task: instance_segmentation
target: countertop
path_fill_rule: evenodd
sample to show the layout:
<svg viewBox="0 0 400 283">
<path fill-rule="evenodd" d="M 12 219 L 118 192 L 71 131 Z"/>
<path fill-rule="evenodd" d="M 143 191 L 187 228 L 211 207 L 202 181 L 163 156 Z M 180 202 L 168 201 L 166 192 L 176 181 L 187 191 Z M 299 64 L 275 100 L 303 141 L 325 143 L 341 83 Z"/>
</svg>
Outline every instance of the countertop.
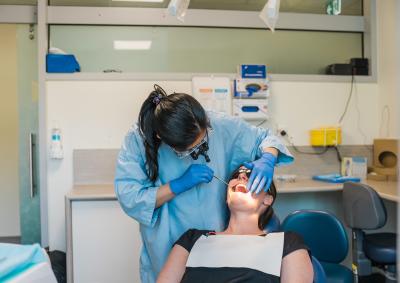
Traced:
<svg viewBox="0 0 400 283">
<path fill-rule="evenodd" d="M 277 181 L 275 182 L 278 193 L 298 193 L 319 192 L 342 191 L 342 184 L 327 183 L 310 179 L 298 179 L 294 182 L 285 182 Z M 67 199 L 71 201 L 94 200 L 116 200 L 116 197 L 113 184 L 93 184 L 89 185 L 75 185 L 73 189 L 66 196 Z M 382 182 L 378 181 L 366 180 L 365 183 L 375 189 L 383 199 L 399 202 L 400 199 L 397 193 L 398 182 L 384 181 Z"/>
<path fill-rule="evenodd" d="M 71 191 L 66 195 L 66 198 L 73 201 L 86 200 L 116 200 L 117 198 L 115 193 L 113 184 L 91 184 L 89 185 L 75 185 Z"/>
</svg>

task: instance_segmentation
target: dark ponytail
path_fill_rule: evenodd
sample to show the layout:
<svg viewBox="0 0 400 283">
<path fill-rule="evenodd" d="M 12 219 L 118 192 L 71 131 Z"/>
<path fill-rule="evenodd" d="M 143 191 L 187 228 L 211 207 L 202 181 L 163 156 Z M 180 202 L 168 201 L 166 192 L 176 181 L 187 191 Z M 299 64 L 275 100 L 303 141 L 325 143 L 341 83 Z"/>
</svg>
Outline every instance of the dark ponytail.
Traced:
<svg viewBox="0 0 400 283">
<path fill-rule="evenodd" d="M 159 166 L 157 157 L 159 147 L 162 141 L 177 150 L 182 151 L 186 150 L 199 136 L 201 132 L 209 126 L 209 122 L 205 111 L 198 101 L 188 94 L 180 93 L 174 93 L 169 95 L 159 86 L 155 84 L 154 89 L 142 105 L 139 115 L 139 129 L 144 142 L 146 157 L 147 175 L 153 182 L 157 179 Z"/>
</svg>

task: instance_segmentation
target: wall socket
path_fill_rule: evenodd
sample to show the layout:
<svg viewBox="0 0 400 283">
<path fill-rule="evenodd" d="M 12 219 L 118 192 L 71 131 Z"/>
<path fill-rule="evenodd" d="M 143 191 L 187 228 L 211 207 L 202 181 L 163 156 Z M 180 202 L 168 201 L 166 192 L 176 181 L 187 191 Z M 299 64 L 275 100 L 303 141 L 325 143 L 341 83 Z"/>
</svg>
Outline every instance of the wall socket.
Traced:
<svg viewBox="0 0 400 283">
<path fill-rule="evenodd" d="M 278 125 L 277 129 L 276 130 L 277 135 L 283 137 L 283 136 L 287 136 L 288 132 L 287 127 L 284 125 Z"/>
</svg>

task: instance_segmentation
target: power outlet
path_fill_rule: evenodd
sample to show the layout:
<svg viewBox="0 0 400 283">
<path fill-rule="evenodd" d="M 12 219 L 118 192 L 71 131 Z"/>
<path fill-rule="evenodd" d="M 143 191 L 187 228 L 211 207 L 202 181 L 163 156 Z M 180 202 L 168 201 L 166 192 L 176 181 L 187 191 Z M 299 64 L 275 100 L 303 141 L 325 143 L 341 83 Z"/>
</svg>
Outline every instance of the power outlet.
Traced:
<svg viewBox="0 0 400 283">
<path fill-rule="evenodd" d="M 288 133 L 287 128 L 285 125 L 278 125 L 276 132 L 277 132 L 277 135 L 282 137 L 287 136 Z"/>
</svg>

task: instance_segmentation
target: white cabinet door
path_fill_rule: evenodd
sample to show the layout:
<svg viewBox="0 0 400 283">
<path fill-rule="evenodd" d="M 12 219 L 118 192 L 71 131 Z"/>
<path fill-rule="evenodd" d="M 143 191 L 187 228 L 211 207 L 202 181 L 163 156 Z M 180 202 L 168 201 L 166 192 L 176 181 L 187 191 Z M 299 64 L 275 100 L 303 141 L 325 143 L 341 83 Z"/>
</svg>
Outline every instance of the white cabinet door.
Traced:
<svg viewBox="0 0 400 283">
<path fill-rule="evenodd" d="M 95 201 L 72 201 L 72 225 L 73 247 L 73 272 L 74 283 L 136 283 L 140 282 L 139 269 L 139 258 L 141 247 L 141 242 L 138 223 L 123 212 L 117 201 Z"/>
</svg>

